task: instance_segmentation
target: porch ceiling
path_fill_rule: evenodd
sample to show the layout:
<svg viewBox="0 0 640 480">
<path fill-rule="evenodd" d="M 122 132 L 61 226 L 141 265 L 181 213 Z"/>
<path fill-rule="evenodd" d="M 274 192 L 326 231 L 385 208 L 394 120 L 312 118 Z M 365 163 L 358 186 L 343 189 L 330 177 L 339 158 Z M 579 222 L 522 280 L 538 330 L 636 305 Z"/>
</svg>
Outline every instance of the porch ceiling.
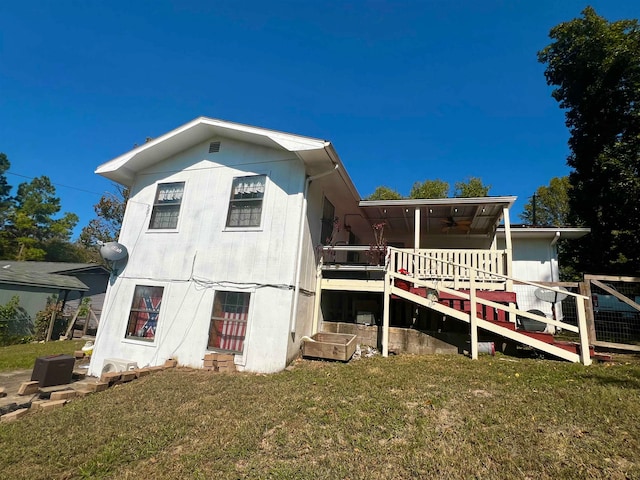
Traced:
<svg viewBox="0 0 640 480">
<path fill-rule="evenodd" d="M 482 197 L 478 198 L 413 199 L 382 201 L 361 201 L 359 205 L 365 215 L 371 223 L 385 222 L 387 231 L 412 233 L 414 231 L 415 209 L 419 209 L 421 232 L 432 235 L 486 235 L 494 232 L 502 219 L 503 211 L 505 207 L 509 208 L 514 202 L 517 197 Z"/>
</svg>

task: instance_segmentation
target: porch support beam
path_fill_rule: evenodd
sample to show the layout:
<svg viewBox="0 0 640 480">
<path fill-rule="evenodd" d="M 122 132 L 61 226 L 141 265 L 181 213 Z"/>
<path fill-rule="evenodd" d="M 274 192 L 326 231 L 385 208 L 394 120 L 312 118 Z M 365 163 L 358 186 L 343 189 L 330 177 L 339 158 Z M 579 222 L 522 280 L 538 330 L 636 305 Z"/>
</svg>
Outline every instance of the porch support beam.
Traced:
<svg viewBox="0 0 640 480">
<path fill-rule="evenodd" d="M 318 331 L 318 327 L 321 305 L 322 283 L 323 278 L 322 275 L 322 259 L 321 259 L 316 272 L 316 284 L 315 293 L 313 314 L 312 335 L 316 334 Z"/>
<path fill-rule="evenodd" d="M 421 229 L 420 220 L 420 208 L 416 206 L 414 213 L 415 220 L 414 223 L 414 251 L 417 252 L 420 248 L 420 227 Z"/>
<path fill-rule="evenodd" d="M 391 288 L 390 286 L 391 278 L 387 271 L 385 274 L 384 282 L 383 305 L 383 316 L 382 343 L 382 357 L 388 357 L 389 348 L 389 341 L 390 307 Z"/>
<path fill-rule="evenodd" d="M 478 359 L 478 339 L 477 310 L 475 274 L 475 269 L 469 269 L 470 281 L 470 289 L 469 293 L 470 301 L 470 323 L 471 357 L 474 361 Z"/>
<path fill-rule="evenodd" d="M 505 206 L 503 209 L 503 216 L 505 232 L 505 246 L 506 266 L 505 273 L 506 277 L 505 289 L 509 292 L 513 292 L 513 266 L 512 268 L 513 258 L 512 242 L 510 222 L 509 208 Z M 517 318 L 511 311 L 509 314 L 509 321 L 515 325 Z M 510 304 L 511 307 L 516 305 Z"/>
<path fill-rule="evenodd" d="M 512 270 L 513 253 L 512 252 L 512 242 L 509 211 L 508 207 L 503 207 L 503 214 L 505 234 L 505 239 L 506 261 L 507 262 L 506 269 L 506 276 L 510 278 L 507 279 L 507 291 L 513 291 Z"/>
</svg>

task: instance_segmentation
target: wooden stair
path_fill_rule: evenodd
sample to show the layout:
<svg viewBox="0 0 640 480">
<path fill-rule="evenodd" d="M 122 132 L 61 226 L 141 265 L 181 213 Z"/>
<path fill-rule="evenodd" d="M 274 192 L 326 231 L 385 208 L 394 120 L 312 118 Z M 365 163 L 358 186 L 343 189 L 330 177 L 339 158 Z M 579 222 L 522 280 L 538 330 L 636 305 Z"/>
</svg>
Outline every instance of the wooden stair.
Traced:
<svg viewBox="0 0 640 480">
<path fill-rule="evenodd" d="M 556 340 L 551 333 L 526 330 L 518 327 L 515 323 L 508 321 L 506 311 L 478 303 L 476 308 L 478 318 L 485 320 L 495 325 L 510 331 L 517 332 L 528 337 L 579 355 L 580 351 L 580 344 L 576 342 Z M 470 300 L 466 300 L 445 292 L 438 292 L 438 298 L 437 303 L 466 314 L 470 314 Z M 477 297 L 505 305 L 516 304 L 516 292 L 495 291 L 477 290 Z M 424 287 L 416 287 L 400 284 L 400 288 L 420 297 L 427 298 L 428 289 Z M 605 361 L 611 360 L 611 356 L 596 353 L 593 346 L 589 346 L 590 357 Z M 470 290 L 460 290 L 460 292 L 468 294 Z"/>
</svg>

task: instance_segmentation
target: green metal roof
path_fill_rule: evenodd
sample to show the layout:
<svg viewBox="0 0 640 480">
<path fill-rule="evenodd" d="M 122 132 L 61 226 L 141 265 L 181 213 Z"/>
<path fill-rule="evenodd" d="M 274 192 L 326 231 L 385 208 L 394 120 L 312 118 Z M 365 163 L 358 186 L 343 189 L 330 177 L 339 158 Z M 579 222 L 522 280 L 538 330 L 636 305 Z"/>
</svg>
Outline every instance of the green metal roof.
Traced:
<svg viewBox="0 0 640 480">
<path fill-rule="evenodd" d="M 72 274 L 92 269 L 101 269 L 107 271 L 102 265 L 87 263 L 38 262 L 0 261 L 0 284 L 9 284 L 41 287 L 68 290 L 86 291 L 90 288 Z"/>
</svg>

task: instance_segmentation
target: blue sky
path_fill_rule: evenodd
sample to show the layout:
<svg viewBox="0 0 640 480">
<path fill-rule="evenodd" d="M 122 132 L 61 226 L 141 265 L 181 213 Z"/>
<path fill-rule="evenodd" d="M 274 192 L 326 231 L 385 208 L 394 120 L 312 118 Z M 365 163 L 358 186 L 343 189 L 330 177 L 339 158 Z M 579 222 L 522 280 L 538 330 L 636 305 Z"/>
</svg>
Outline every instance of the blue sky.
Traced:
<svg viewBox="0 0 640 480">
<path fill-rule="evenodd" d="M 94 217 L 93 206 L 104 192 L 115 190 L 111 182 L 94 174 L 96 166 L 201 115 L 331 140 L 363 198 L 381 184 L 407 195 L 414 182 L 439 178 L 453 184 L 475 175 L 491 186 L 490 195 L 517 195 L 511 221 L 518 221 L 518 215 L 533 192 L 553 177 L 567 174 L 568 135 L 563 114 L 551 96 L 535 53 L 549 43 L 549 28 L 577 17 L 587 4 L 609 20 L 640 17 L 638 0 L 620 1 L 412 1 L 408 2 L 288 1 L 85 1 L 0 2 L 0 151 L 6 153 L 12 164 L 7 180 L 15 186 L 33 176 L 46 175 L 55 183 L 65 211 L 73 211 L 81 217 L 75 234 Z"/>
</svg>

